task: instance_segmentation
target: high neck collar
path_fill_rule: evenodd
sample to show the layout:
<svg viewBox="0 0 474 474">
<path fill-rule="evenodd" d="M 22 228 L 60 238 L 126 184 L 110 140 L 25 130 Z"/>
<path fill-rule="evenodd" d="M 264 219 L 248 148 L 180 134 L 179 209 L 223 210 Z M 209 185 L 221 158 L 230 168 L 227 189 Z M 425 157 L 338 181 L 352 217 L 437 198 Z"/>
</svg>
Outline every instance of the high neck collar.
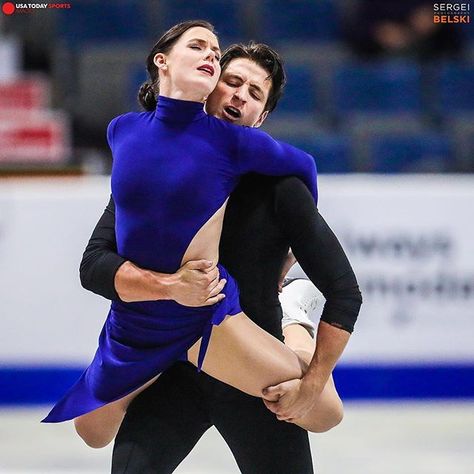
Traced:
<svg viewBox="0 0 474 474">
<path fill-rule="evenodd" d="M 174 99 L 169 97 L 162 96 L 160 95 L 157 102 L 157 106 L 155 112 L 155 117 L 161 120 L 171 122 L 191 122 L 200 119 L 206 115 L 204 111 L 204 105 L 202 102 L 198 102 Z"/>
</svg>

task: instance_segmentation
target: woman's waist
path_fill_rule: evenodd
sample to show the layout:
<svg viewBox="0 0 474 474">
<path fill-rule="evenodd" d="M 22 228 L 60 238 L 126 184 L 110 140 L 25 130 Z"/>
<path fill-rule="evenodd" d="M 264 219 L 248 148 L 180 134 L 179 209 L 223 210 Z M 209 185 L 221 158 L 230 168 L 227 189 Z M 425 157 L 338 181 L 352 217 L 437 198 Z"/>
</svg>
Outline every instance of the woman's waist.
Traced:
<svg viewBox="0 0 474 474">
<path fill-rule="evenodd" d="M 111 305 L 111 317 L 117 319 L 123 319 L 145 324 L 149 323 L 154 324 L 162 320 L 166 322 L 171 319 L 185 321 L 189 318 L 197 317 L 212 314 L 220 307 L 221 303 L 204 306 L 185 306 L 173 300 L 154 300 L 150 301 L 134 302 L 113 301 Z M 220 278 L 228 280 L 222 291 L 228 296 L 234 298 L 238 292 L 237 284 L 233 278 L 221 264 L 217 264 L 219 272 Z"/>
<path fill-rule="evenodd" d="M 167 239 L 147 237 L 143 237 L 139 239 L 118 239 L 117 246 L 119 254 L 124 258 L 132 262 L 142 268 L 161 273 L 174 273 L 187 262 L 194 260 L 207 260 L 217 264 L 219 259 L 219 247 L 218 240 L 215 242 L 208 241 L 206 245 L 195 246 L 184 240 L 177 237 L 174 239 Z"/>
</svg>

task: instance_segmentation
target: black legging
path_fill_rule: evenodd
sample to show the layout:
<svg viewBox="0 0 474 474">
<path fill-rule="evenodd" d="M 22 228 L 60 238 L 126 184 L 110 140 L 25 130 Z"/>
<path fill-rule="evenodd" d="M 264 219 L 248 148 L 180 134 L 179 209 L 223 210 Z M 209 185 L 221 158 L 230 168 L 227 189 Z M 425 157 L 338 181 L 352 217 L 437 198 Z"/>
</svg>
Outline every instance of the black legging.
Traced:
<svg viewBox="0 0 474 474">
<path fill-rule="evenodd" d="M 264 405 L 261 399 L 247 395 L 212 378 L 202 372 L 198 374 L 195 367 L 187 363 L 177 363 L 161 375 L 153 385 L 138 396 L 131 404 L 115 442 L 112 463 L 112 474 L 171 474 L 192 449 L 207 429 L 214 425 L 229 446 L 242 473 L 247 474 L 313 474 L 312 460 L 307 432 L 293 424 L 279 421 Z"/>
</svg>

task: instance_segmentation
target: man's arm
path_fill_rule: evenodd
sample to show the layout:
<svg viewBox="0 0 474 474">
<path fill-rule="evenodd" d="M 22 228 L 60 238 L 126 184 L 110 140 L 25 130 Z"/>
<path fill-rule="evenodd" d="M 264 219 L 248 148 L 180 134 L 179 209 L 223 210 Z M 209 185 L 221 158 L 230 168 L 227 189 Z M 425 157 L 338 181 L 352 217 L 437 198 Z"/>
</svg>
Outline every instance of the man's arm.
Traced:
<svg viewBox="0 0 474 474">
<path fill-rule="evenodd" d="M 90 238 L 83 255 L 80 265 L 80 277 L 81 283 L 84 288 L 111 300 L 120 300 L 120 297 L 115 288 L 114 283 L 114 279 L 118 269 L 127 261 L 117 254 L 117 249 L 115 233 L 115 208 L 113 200 L 111 196 L 109 202 L 103 213 L 96 225 Z"/>
<path fill-rule="evenodd" d="M 275 209 L 277 218 L 297 260 L 310 279 L 326 298 L 326 302 L 317 331 L 316 349 L 308 369 L 297 388 L 300 398 L 305 401 L 296 409 L 309 410 L 311 404 L 315 402 L 328 380 L 348 341 L 358 315 L 362 300 L 356 278 L 349 262 L 337 238 L 319 213 L 307 188 L 297 178 L 288 178 L 279 182 Z M 273 395 L 280 392 L 282 387 L 276 386 L 268 389 L 265 395 Z M 302 413 L 293 413 L 289 418 L 300 417 Z M 282 405 L 283 411 L 288 412 L 288 408 Z"/>
<path fill-rule="evenodd" d="M 171 299 L 186 306 L 202 306 L 214 304 L 226 296 L 220 293 L 227 281 L 219 279 L 218 269 L 211 262 L 204 260 L 186 262 L 175 274 L 166 274 L 140 268 L 117 254 L 117 247 L 115 233 L 115 205 L 112 197 L 97 224 L 88 243 L 80 265 L 80 276 L 83 287 L 108 299 L 127 301 L 125 302 Z"/>
<path fill-rule="evenodd" d="M 321 316 L 321 320 L 331 325 L 352 333 L 360 308 L 362 300 L 355 274 L 343 249 L 334 233 L 319 213 L 310 194 L 301 181 L 296 178 L 292 177 L 283 179 L 277 184 L 277 196 L 275 206 L 276 215 L 280 226 L 291 248 L 294 255 L 304 271 L 313 283 L 324 295 L 326 302 Z"/>
</svg>

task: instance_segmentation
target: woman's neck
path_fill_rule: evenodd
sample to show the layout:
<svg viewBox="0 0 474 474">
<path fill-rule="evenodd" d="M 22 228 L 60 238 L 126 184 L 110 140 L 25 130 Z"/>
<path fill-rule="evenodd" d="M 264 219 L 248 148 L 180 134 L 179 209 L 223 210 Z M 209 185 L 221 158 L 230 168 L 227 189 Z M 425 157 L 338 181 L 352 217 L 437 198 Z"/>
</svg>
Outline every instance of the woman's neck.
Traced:
<svg viewBox="0 0 474 474">
<path fill-rule="evenodd" d="M 179 100 L 198 102 L 204 103 L 207 98 L 202 93 L 187 91 L 174 87 L 169 86 L 165 84 L 160 84 L 159 96 L 161 96 Z"/>
</svg>

